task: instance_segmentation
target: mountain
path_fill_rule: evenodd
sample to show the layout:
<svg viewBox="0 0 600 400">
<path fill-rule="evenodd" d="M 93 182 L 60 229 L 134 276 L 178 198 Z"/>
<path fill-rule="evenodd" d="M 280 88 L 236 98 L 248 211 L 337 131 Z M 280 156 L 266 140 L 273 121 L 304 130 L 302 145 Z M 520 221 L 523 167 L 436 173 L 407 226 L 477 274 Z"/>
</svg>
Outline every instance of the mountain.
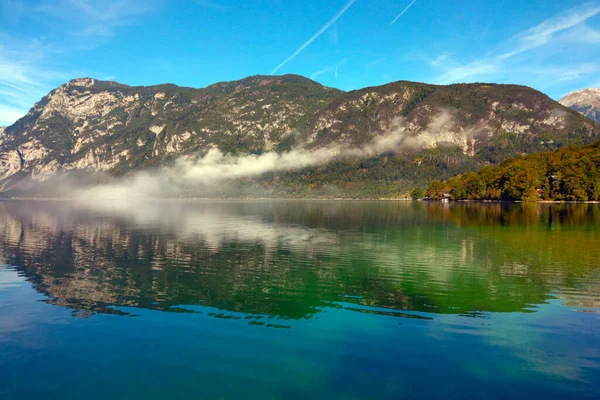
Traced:
<svg viewBox="0 0 600 400">
<path fill-rule="evenodd" d="M 119 176 L 143 169 L 170 164 L 183 155 L 202 156 L 215 147 L 225 154 L 249 154 L 280 153 L 299 148 L 314 152 L 339 146 L 370 151 L 355 152 L 298 169 L 271 172 L 249 179 L 238 179 L 239 183 L 257 189 L 266 196 L 338 196 L 371 197 L 394 196 L 416 185 L 424 185 L 435 178 L 444 179 L 458 173 L 497 163 L 514 156 L 558 148 L 564 145 L 590 143 L 600 135 L 599 126 L 531 88 L 516 85 L 466 84 L 439 86 L 404 81 L 348 92 L 326 87 L 298 75 L 254 76 L 237 81 L 219 83 L 200 89 L 165 85 L 136 87 L 88 78 L 75 79 L 59 87 L 40 100 L 25 116 L 0 133 L 0 188 L 4 196 L 16 195 L 33 183 L 48 182 L 56 174 L 74 174 L 84 171 Z M 372 144 L 382 138 L 400 138 L 386 148 Z"/>
<path fill-rule="evenodd" d="M 587 89 L 573 92 L 558 100 L 561 104 L 574 110 L 593 120 L 598 123 L 600 123 L 600 89 L 596 88 Z"/>
</svg>

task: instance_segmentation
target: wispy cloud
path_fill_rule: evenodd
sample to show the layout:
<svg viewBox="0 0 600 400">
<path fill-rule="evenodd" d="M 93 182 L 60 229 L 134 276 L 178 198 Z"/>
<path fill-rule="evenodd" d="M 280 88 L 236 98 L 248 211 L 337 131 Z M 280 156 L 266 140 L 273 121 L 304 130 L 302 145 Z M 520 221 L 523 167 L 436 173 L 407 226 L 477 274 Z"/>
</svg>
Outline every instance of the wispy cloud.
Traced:
<svg viewBox="0 0 600 400">
<path fill-rule="evenodd" d="M 578 42 L 582 43 L 600 45 L 600 30 L 595 29 L 590 27 L 585 24 L 581 24 L 569 31 L 565 36 L 565 40 L 572 42 Z"/>
<path fill-rule="evenodd" d="M 497 60 L 488 60 L 482 59 L 471 63 L 452 67 L 437 78 L 436 83 L 441 84 L 448 84 L 462 82 L 470 82 L 497 81 L 510 78 L 512 76 L 534 76 L 549 82 L 564 82 L 578 80 L 588 76 L 597 74 L 600 70 L 600 65 L 593 63 L 573 63 L 557 65 L 542 65 L 523 63 L 515 63 L 509 64 L 501 62 Z M 445 62 L 452 63 L 451 59 Z"/>
<path fill-rule="evenodd" d="M 10 48 L 6 46 L 10 41 L 8 37 L 1 35 L 0 36 L 5 45 L 0 45 L 0 125 L 9 125 L 24 115 L 31 106 L 52 88 L 52 82 L 61 77 L 58 72 L 36 66 L 43 61 L 46 54 L 49 50 L 49 45 L 36 40 L 28 42 L 21 42 L 11 43 Z"/>
<path fill-rule="evenodd" d="M 570 81 L 577 80 L 587 75 L 596 75 L 600 70 L 600 65 L 596 63 L 584 63 L 582 64 L 567 64 L 560 66 L 552 66 L 541 68 L 535 68 L 535 73 L 548 78 L 555 79 L 559 81 Z"/>
<path fill-rule="evenodd" d="M 443 64 L 450 56 L 450 53 L 444 53 L 438 56 L 434 59 L 430 61 L 431 65 L 435 66 L 439 66 Z"/>
<path fill-rule="evenodd" d="M 310 78 L 314 80 L 320 76 L 324 74 L 332 71 L 334 72 L 334 76 L 336 80 L 338 79 L 339 67 L 344 64 L 348 61 L 348 58 L 344 58 L 344 59 L 337 63 L 333 65 L 328 66 L 311 74 Z"/>
<path fill-rule="evenodd" d="M 377 58 L 370 61 L 365 64 L 365 70 L 369 70 L 384 63 L 388 62 L 388 58 L 386 56 L 382 56 L 382 57 Z"/>
<path fill-rule="evenodd" d="M 391 27 L 400 17 L 401 17 L 411 8 L 416 1 L 417 0 L 414 0 L 395 18 L 394 19 L 390 24 Z"/>
<path fill-rule="evenodd" d="M 274 68 L 270 75 L 272 75 L 276 73 L 285 65 L 292 60 L 314 41 L 318 38 L 332 25 L 354 4 L 356 0 L 350 0 L 338 13 L 314 34 L 309 40 L 304 43 L 290 56 L 280 64 Z"/>
<path fill-rule="evenodd" d="M 334 24 L 329 31 L 329 39 L 331 43 L 335 45 L 338 43 L 339 39 L 339 35 L 337 27 L 337 24 Z"/>
<path fill-rule="evenodd" d="M 318 78 L 320 76 L 335 69 L 335 65 L 332 65 L 317 71 L 316 71 L 310 75 L 310 78 L 314 80 Z"/>
<path fill-rule="evenodd" d="M 442 84 L 490 80 L 499 81 L 521 82 L 524 76 L 528 76 L 530 82 L 545 80 L 545 85 L 550 87 L 559 83 L 581 79 L 588 75 L 597 73 L 598 68 L 586 58 L 590 48 L 582 47 L 590 43 L 600 44 L 600 37 L 595 36 L 599 33 L 585 26 L 585 22 L 600 13 L 600 5 L 587 3 L 582 6 L 565 10 L 560 14 L 513 36 L 498 46 L 497 50 L 481 58 L 464 63 L 460 63 L 444 54 L 441 63 L 439 58 L 429 64 L 435 68 L 444 68 L 445 70 L 435 81 Z M 565 50 L 569 55 L 567 63 L 564 55 Z"/>
<path fill-rule="evenodd" d="M 339 68 L 342 63 L 343 65 L 343 62 L 335 66 L 334 73 L 334 77 L 336 81 L 338 80 L 339 72 Z"/>
<path fill-rule="evenodd" d="M 31 19 L 28 23 L 41 20 L 50 29 L 61 33 L 61 37 L 55 42 L 29 38 L 18 37 L 15 30 L 0 32 L 0 125 L 10 125 L 25 114 L 33 104 L 55 87 L 69 79 L 82 75 L 88 75 L 83 71 L 65 70 L 60 61 L 61 54 L 66 52 L 73 53 L 84 48 L 94 47 L 116 35 L 119 27 L 137 23 L 141 16 L 153 11 L 160 0 L 57 0 L 52 2 L 22 3 L 18 9 L 22 17 L 26 16 Z"/>
<path fill-rule="evenodd" d="M 69 23 L 68 27 L 74 29 L 77 34 L 89 37 L 113 37 L 117 28 L 135 24 L 139 17 L 152 11 L 156 8 L 156 0 L 58 0 L 51 2 L 45 2 L 32 8 L 31 10 L 48 18 Z"/>
<path fill-rule="evenodd" d="M 498 71 L 498 67 L 496 63 L 483 61 L 477 61 L 464 65 L 458 66 L 449 70 L 438 78 L 438 83 L 445 84 L 485 79 Z"/>
<path fill-rule="evenodd" d="M 518 54 L 524 52 L 540 47 L 550 42 L 555 34 L 573 27 L 577 26 L 600 13 L 600 6 L 591 6 L 588 5 L 572 10 L 549 20 L 518 34 L 514 38 L 516 44 L 515 48 L 499 56 L 503 59 L 509 58 Z"/>
</svg>

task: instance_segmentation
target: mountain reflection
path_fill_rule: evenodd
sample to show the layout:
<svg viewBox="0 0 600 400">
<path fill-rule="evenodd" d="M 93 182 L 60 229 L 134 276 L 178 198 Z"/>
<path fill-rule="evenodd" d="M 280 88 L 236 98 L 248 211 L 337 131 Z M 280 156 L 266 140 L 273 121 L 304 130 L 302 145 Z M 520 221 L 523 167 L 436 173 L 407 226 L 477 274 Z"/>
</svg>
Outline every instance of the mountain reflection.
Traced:
<svg viewBox="0 0 600 400">
<path fill-rule="evenodd" d="M 600 260 L 597 248 L 600 208 L 594 205 L 427 204 L 407 202 L 310 202 L 278 201 L 258 202 L 158 201 L 132 205 L 103 203 L 92 206 L 75 203 L 6 201 L 0 203 L 0 263 L 15 266 L 38 291 L 48 296 L 51 303 L 73 309 L 76 313 L 101 312 L 126 314 L 119 306 L 191 313 L 197 305 L 222 310 L 213 315 L 226 318 L 228 312 L 258 316 L 250 321 L 255 324 L 262 316 L 297 319 L 310 318 L 328 307 L 339 307 L 369 313 L 368 307 L 386 308 L 400 316 L 411 316 L 400 311 L 478 315 L 487 312 L 530 312 L 556 292 L 565 303 L 581 307 L 599 307 L 600 291 L 595 267 Z"/>
</svg>

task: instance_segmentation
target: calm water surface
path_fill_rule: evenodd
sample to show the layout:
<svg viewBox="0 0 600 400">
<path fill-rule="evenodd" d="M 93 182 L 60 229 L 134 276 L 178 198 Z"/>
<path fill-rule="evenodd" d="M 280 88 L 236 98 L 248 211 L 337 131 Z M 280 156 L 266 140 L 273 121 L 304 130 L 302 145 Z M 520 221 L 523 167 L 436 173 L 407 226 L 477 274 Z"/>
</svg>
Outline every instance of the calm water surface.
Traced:
<svg viewBox="0 0 600 400">
<path fill-rule="evenodd" d="M 600 205 L 425 204 L 405 202 L 308 202 L 286 201 L 254 202 L 160 201 L 134 205 L 7 201 L 0 203 L 0 399 L 53 399 L 298 398 L 349 399 L 450 398 L 463 399 L 600 398 Z"/>
</svg>

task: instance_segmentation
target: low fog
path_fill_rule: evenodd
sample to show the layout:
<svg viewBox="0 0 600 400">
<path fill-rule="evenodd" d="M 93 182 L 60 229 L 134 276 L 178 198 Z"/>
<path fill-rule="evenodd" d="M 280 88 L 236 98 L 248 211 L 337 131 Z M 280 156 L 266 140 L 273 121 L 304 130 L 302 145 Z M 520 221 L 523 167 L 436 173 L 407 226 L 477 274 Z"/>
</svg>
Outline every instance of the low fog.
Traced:
<svg viewBox="0 0 600 400">
<path fill-rule="evenodd" d="M 416 134 L 410 132 L 407 122 L 401 117 L 392 121 L 390 128 L 385 134 L 378 135 L 359 148 L 339 142 L 315 149 L 299 147 L 286 152 L 279 153 L 272 151 L 258 155 L 250 154 L 225 154 L 216 148 L 212 148 L 202 157 L 195 158 L 189 156 L 181 157 L 171 166 L 149 171 L 140 171 L 111 182 L 94 186 L 68 185 L 64 192 L 67 197 L 87 200 L 108 199 L 117 199 L 131 201 L 149 198 L 179 197 L 184 189 L 195 193 L 199 196 L 210 192 L 212 188 L 219 187 L 241 178 L 254 178 L 270 172 L 294 171 L 309 167 L 324 165 L 332 161 L 365 158 L 388 152 L 430 147 L 438 143 L 448 142 L 457 144 L 455 123 L 451 113 L 443 110 L 428 124 L 426 129 Z"/>
</svg>

